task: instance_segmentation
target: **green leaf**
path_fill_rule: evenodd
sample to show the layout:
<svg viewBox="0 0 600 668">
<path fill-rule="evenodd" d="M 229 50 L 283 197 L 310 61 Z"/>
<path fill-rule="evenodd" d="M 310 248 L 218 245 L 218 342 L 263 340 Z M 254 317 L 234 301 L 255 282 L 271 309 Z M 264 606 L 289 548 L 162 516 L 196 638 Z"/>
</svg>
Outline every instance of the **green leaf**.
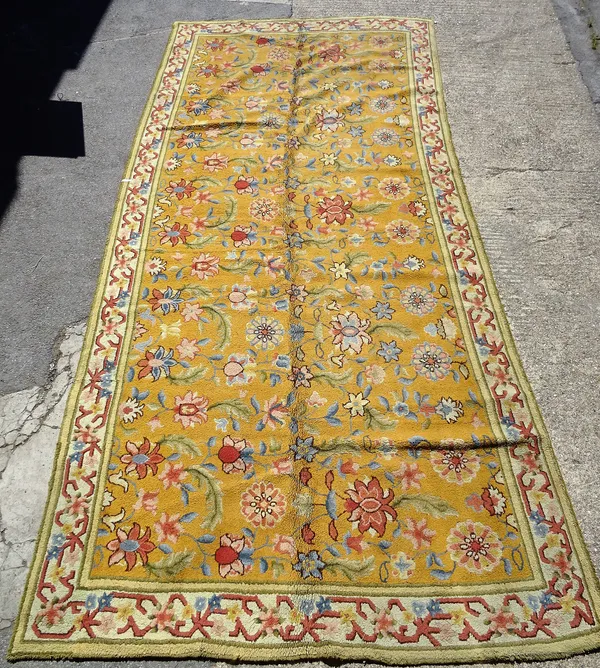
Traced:
<svg viewBox="0 0 600 668">
<path fill-rule="evenodd" d="M 247 260 L 240 261 L 233 264 L 227 265 L 224 264 L 219 267 L 223 270 L 232 273 L 245 274 L 249 273 L 252 268 L 256 266 L 256 261 L 251 259 L 245 259 Z"/>
<path fill-rule="evenodd" d="M 381 323 L 373 325 L 367 330 L 370 335 L 377 331 L 381 331 L 405 339 L 409 339 L 416 338 L 415 333 L 407 327 L 399 323 L 389 322 L 391 323 Z"/>
<path fill-rule="evenodd" d="M 339 387 L 343 383 L 347 382 L 352 375 L 351 371 L 342 373 L 322 372 L 314 375 L 312 381 L 319 381 L 324 382 L 333 387 Z"/>
<path fill-rule="evenodd" d="M 222 518 L 223 514 L 222 492 L 218 481 L 205 469 L 191 467 L 185 470 L 191 474 L 200 488 L 206 488 L 206 515 L 202 523 L 202 528 L 212 529 L 217 525 Z"/>
<path fill-rule="evenodd" d="M 217 235 L 211 235 L 209 236 L 196 238 L 196 240 L 186 242 L 186 246 L 193 248 L 200 248 L 210 243 L 214 240 L 217 239 Z"/>
<path fill-rule="evenodd" d="M 361 213 L 377 214 L 387 210 L 391 204 L 382 202 L 375 202 L 362 205 L 354 205 L 352 209 L 356 212 Z"/>
<path fill-rule="evenodd" d="M 168 378 L 170 382 L 176 385 L 187 385 L 200 379 L 206 371 L 206 367 L 197 367 L 195 368 L 191 367 L 179 373 L 175 374 L 171 374 Z"/>
<path fill-rule="evenodd" d="M 179 453 L 191 456 L 201 456 L 201 453 L 194 441 L 187 437 L 180 435 L 171 435 L 163 437 L 159 442 L 160 445 L 166 445 L 173 448 Z"/>
<path fill-rule="evenodd" d="M 353 441 L 341 439 L 331 439 L 333 440 L 324 441 L 320 443 L 315 443 L 313 446 L 323 453 L 332 454 L 351 452 L 361 452 L 361 446 Z"/>
<path fill-rule="evenodd" d="M 182 291 L 189 292 L 193 295 L 197 297 L 210 297 L 212 294 L 212 290 L 198 285 L 186 285 L 182 287 Z"/>
<path fill-rule="evenodd" d="M 214 223 L 205 225 L 205 228 L 208 229 L 216 228 L 224 226 L 228 224 L 234 220 L 237 212 L 237 204 L 234 198 L 228 198 L 228 207 L 224 217 L 218 221 Z"/>
<path fill-rule="evenodd" d="M 354 580 L 365 576 L 373 570 L 374 564 L 374 556 L 359 561 L 355 560 L 333 559 L 326 562 L 325 568 L 335 573 L 340 573 L 344 575 L 350 580 Z"/>
<path fill-rule="evenodd" d="M 218 338 L 214 345 L 215 349 L 221 349 L 230 341 L 231 333 L 230 320 L 218 309 L 212 306 L 202 306 L 203 311 L 211 314 L 217 325 L 217 330 Z"/>
<path fill-rule="evenodd" d="M 388 430 L 392 429 L 396 426 L 397 422 L 396 420 L 388 417 L 373 407 L 365 407 L 364 416 L 367 429 L 373 429 Z"/>
<path fill-rule="evenodd" d="M 334 296 L 339 298 L 345 296 L 344 291 L 331 286 L 325 286 L 325 287 L 308 290 L 308 294 L 313 297 L 330 296 Z"/>
<path fill-rule="evenodd" d="M 241 399 L 232 399 L 230 400 L 226 400 L 212 404 L 206 409 L 208 411 L 216 409 L 221 409 L 229 416 L 247 419 L 251 417 L 253 413 L 250 407 L 245 404 Z"/>
<path fill-rule="evenodd" d="M 458 511 L 445 500 L 437 496 L 426 494 L 404 494 L 397 497 L 393 500 L 391 505 L 396 508 L 403 506 L 410 506 L 414 508 L 418 511 L 432 516 L 438 518 L 455 515 L 458 515 Z"/>
<path fill-rule="evenodd" d="M 146 569 L 153 575 L 158 578 L 168 578 L 173 577 L 189 566 L 193 559 L 194 553 L 190 551 L 184 551 L 182 552 L 174 552 L 158 562 L 146 564 Z"/>
</svg>

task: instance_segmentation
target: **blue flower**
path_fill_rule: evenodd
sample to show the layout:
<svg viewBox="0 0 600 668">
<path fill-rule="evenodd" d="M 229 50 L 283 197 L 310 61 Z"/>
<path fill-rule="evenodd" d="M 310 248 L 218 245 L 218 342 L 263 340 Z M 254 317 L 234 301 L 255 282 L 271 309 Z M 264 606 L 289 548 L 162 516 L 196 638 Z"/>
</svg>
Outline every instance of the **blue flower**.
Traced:
<svg viewBox="0 0 600 668">
<path fill-rule="evenodd" d="M 441 606 L 439 600 L 435 600 L 433 599 L 427 603 L 427 609 L 432 616 L 436 615 L 437 614 L 441 614 L 443 611 Z"/>
<path fill-rule="evenodd" d="M 360 103 L 354 102 L 348 107 L 348 111 L 349 115 L 360 115 L 362 112 L 362 106 Z"/>
<path fill-rule="evenodd" d="M 399 354 L 403 351 L 398 346 L 396 341 L 385 342 L 381 341 L 381 346 L 377 353 L 379 356 L 383 357 L 386 362 L 397 361 Z"/>
<path fill-rule="evenodd" d="M 348 133 L 353 137 L 362 137 L 365 131 L 362 126 L 354 126 L 349 129 Z"/>
<path fill-rule="evenodd" d="M 313 447 L 314 441 L 314 437 L 308 437 L 304 439 L 298 437 L 295 443 L 290 446 L 290 448 L 294 454 L 294 459 L 297 460 L 303 459 L 309 462 L 313 461 L 315 454 L 319 451 Z"/>
<path fill-rule="evenodd" d="M 94 610 L 97 606 L 97 599 L 96 595 L 92 594 L 89 594 L 86 599 L 85 604 L 86 609 L 89 610 Z"/>
<path fill-rule="evenodd" d="M 395 413 L 401 417 L 407 416 L 410 412 L 410 408 L 409 408 L 408 404 L 407 404 L 403 402 L 399 402 L 394 405 L 393 410 Z"/>
<path fill-rule="evenodd" d="M 284 355 L 278 354 L 275 360 L 275 365 L 280 368 L 287 369 L 289 369 L 291 364 L 289 355 Z"/>
<path fill-rule="evenodd" d="M 293 234 L 286 236 L 285 241 L 286 245 L 290 248 L 302 248 L 304 240 L 300 233 L 294 232 Z"/>
<path fill-rule="evenodd" d="M 212 595 L 208 601 L 208 606 L 211 611 L 222 608 L 221 607 L 221 597 L 217 595 Z"/>
<path fill-rule="evenodd" d="M 321 613 L 332 610 L 331 609 L 331 600 L 322 596 L 321 596 L 317 602 L 316 604 L 317 610 Z"/>
<path fill-rule="evenodd" d="M 58 558 L 62 550 L 63 549 L 57 546 L 54 546 L 49 549 L 47 553 L 47 557 L 49 560 Z"/>
<path fill-rule="evenodd" d="M 98 606 L 99 610 L 105 609 L 111 606 L 112 602 L 113 595 L 106 592 L 102 594 L 98 600 Z"/>
<path fill-rule="evenodd" d="M 303 599 L 298 606 L 299 610 L 305 615 L 307 616 L 311 614 L 315 606 L 314 602 L 309 599 Z"/>
<path fill-rule="evenodd" d="M 312 549 L 309 553 L 298 553 L 298 561 L 293 566 L 294 570 L 298 571 L 304 579 L 311 577 L 322 579 L 322 572 L 326 564 L 321 559 L 317 551 Z"/>
<path fill-rule="evenodd" d="M 426 606 L 422 603 L 417 601 L 412 602 L 412 607 L 414 614 L 418 617 L 424 617 L 427 612 L 428 611 Z"/>
<path fill-rule="evenodd" d="M 376 320 L 385 319 L 391 319 L 392 315 L 395 311 L 388 302 L 383 303 L 378 301 L 375 307 L 370 310 L 376 315 Z"/>
<path fill-rule="evenodd" d="M 199 612 L 201 612 L 206 606 L 206 602 L 207 604 L 206 598 L 201 597 L 197 597 L 194 603 L 194 608 Z"/>
</svg>

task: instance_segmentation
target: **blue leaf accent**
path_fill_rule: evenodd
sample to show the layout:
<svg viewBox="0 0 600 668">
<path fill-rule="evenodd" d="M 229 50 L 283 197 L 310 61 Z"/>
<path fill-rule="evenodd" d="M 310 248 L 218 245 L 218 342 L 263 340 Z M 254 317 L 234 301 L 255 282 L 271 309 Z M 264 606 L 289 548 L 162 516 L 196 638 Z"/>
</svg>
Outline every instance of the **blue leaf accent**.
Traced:
<svg viewBox="0 0 600 668">
<path fill-rule="evenodd" d="M 215 538 L 215 536 L 211 534 L 205 534 L 196 539 L 196 542 L 204 544 L 206 544 L 214 542 Z"/>
<path fill-rule="evenodd" d="M 335 415 L 337 412 L 339 408 L 339 406 L 337 402 L 335 402 L 328 410 L 326 414 L 327 417 L 331 417 Z"/>
<path fill-rule="evenodd" d="M 380 396 L 378 398 L 381 404 L 386 410 L 390 410 L 390 406 L 389 402 L 386 397 Z"/>
<path fill-rule="evenodd" d="M 443 580 L 448 580 L 451 576 L 453 573 L 453 571 L 445 571 L 438 569 L 432 569 L 430 572 L 432 576 L 438 579 Z"/>
</svg>

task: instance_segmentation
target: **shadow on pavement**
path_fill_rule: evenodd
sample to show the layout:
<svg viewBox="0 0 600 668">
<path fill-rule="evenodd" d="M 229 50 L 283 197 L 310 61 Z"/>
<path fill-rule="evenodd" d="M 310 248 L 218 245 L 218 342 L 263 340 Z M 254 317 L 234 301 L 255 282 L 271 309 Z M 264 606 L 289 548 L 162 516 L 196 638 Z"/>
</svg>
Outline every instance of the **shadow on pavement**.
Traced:
<svg viewBox="0 0 600 668">
<path fill-rule="evenodd" d="M 18 188 L 17 174 L 19 161 L 22 156 L 31 155 L 74 158 L 85 155 L 83 112 L 82 103 L 50 98 L 65 71 L 77 67 L 111 0 L 58 0 L 54 2 L 50 0 L 16 0 L 5 7 L 0 25 L 3 77 L 3 102 L 1 106 L 3 155 L 0 161 L 0 218 L 10 204 Z"/>
</svg>

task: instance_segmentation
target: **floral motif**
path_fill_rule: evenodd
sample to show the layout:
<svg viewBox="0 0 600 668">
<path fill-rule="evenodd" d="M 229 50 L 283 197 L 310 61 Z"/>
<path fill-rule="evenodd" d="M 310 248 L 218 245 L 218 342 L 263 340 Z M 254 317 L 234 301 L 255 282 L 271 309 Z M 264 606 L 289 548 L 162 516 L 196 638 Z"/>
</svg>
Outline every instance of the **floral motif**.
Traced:
<svg viewBox="0 0 600 668">
<path fill-rule="evenodd" d="M 200 424 L 207 421 L 207 416 L 208 398 L 199 395 L 193 391 L 189 391 L 184 396 L 175 396 L 174 416 L 174 420 L 182 425 L 183 428 L 187 428 L 196 424 Z"/>
<path fill-rule="evenodd" d="M 452 559 L 460 566 L 472 572 L 477 573 L 483 571 L 492 571 L 499 565 L 502 552 L 502 545 L 496 533 L 489 527 L 478 522 L 468 521 L 457 524 L 452 530 L 447 540 L 447 548 Z"/>
<path fill-rule="evenodd" d="M 452 361 L 451 357 L 439 346 L 426 342 L 414 348 L 411 362 L 417 373 L 430 380 L 441 380 L 449 373 Z"/>
<path fill-rule="evenodd" d="M 140 480 L 146 477 L 149 469 L 152 475 L 156 475 L 158 464 L 164 461 L 164 457 L 159 453 L 160 446 L 151 444 L 146 437 L 140 446 L 128 440 L 126 446 L 127 453 L 121 456 L 120 461 L 126 465 L 125 472 L 127 474 L 135 473 Z"/>
<path fill-rule="evenodd" d="M 151 532 L 148 527 L 142 535 L 140 525 L 135 522 L 128 532 L 122 528 L 118 528 L 116 532 L 116 538 L 107 543 L 107 549 L 112 553 L 109 559 L 109 565 L 115 565 L 125 560 L 126 571 L 132 570 L 138 560 L 143 564 L 147 564 L 149 554 L 156 548 L 155 544 L 150 541 Z"/>
<path fill-rule="evenodd" d="M 395 519 L 397 515 L 396 511 L 390 504 L 394 498 L 394 492 L 390 489 L 383 490 L 378 479 L 373 477 L 366 483 L 358 479 L 351 488 L 346 491 L 345 509 L 349 514 L 349 522 L 357 522 L 358 532 L 363 533 L 372 530 L 380 536 L 384 535 L 388 519 Z"/>
<path fill-rule="evenodd" d="M 449 442 L 453 447 L 452 449 L 436 450 L 431 454 L 431 463 L 434 470 L 447 482 L 461 485 L 471 481 L 476 475 L 480 467 L 480 457 L 472 450 L 468 450 L 462 449 L 466 444 L 462 441 Z M 447 445 L 448 441 L 441 443 Z"/>
<path fill-rule="evenodd" d="M 351 350 L 356 353 L 360 353 L 365 344 L 370 344 L 372 339 L 367 330 L 370 324 L 370 319 L 362 319 L 354 312 L 346 312 L 348 313 L 338 315 L 331 321 L 330 326 L 334 345 L 338 346 L 341 351 L 346 351 Z"/>
<path fill-rule="evenodd" d="M 241 576 L 250 570 L 252 566 L 252 546 L 250 540 L 245 536 L 240 536 L 228 533 L 220 536 L 220 545 L 213 556 L 218 565 L 219 575 L 224 578 L 237 576 Z"/>
<path fill-rule="evenodd" d="M 242 513 L 251 524 L 258 527 L 272 527 L 279 522 L 284 515 L 287 503 L 285 497 L 282 492 L 271 483 L 259 482 L 261 483 L 255 483 L 241 495 L 241 507 Z"/>
</svg>

